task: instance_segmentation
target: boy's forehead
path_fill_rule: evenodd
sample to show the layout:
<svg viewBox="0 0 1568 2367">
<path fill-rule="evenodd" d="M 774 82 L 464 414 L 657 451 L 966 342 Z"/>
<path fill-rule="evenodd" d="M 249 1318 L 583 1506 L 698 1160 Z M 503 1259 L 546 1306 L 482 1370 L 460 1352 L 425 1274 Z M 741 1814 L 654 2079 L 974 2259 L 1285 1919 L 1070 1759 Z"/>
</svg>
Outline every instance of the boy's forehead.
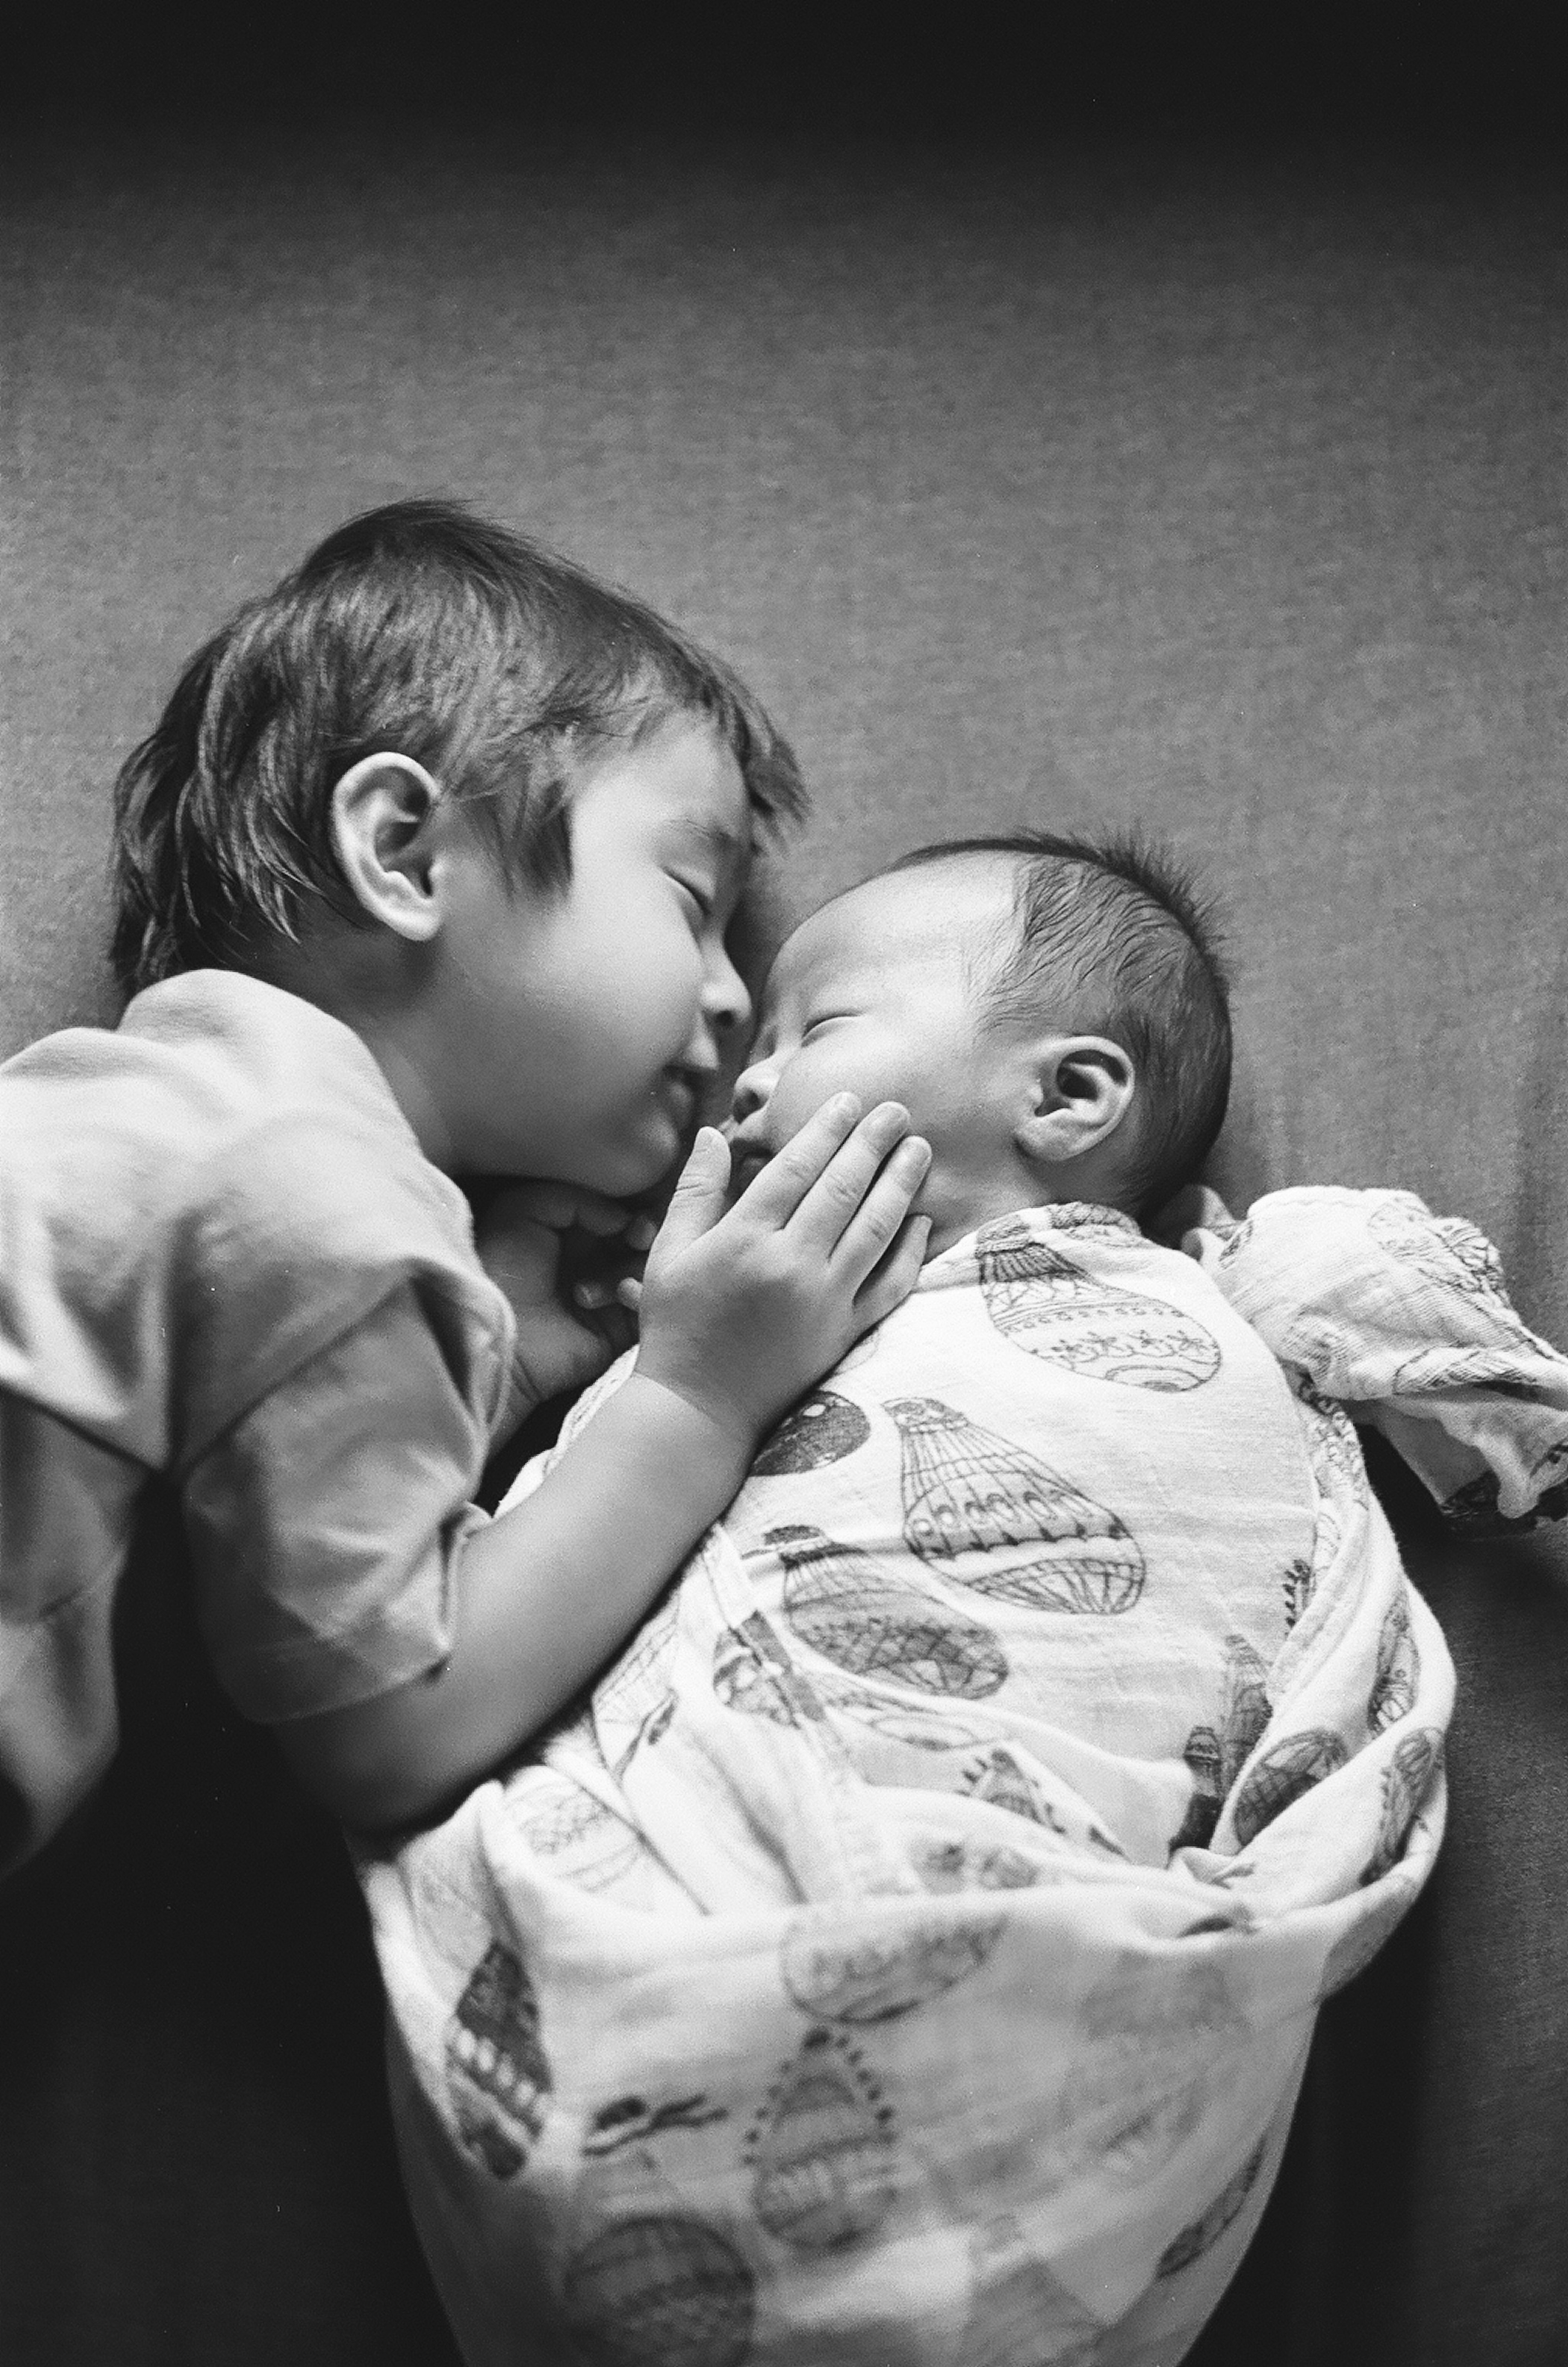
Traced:
<svg viewBox="0 0 1568 2367">
<path fill-rule="evenodd" d="M 589 823 L 610 838 L 641 845 L 710 855 L 743 874 L 755 852 L 756 820 L 738 761 L 726 741 L 706 719 L 678 712 L 656 718 L 638 733 L 599 751 L 573 780 L 570 805 L 574 844 Z"/>
<path fill-rule="evenodd" d="M 613 741 L 587 761 L 577 780 L 580 792 L 604 780 L 624 795 L 630 789 L 661 816 L 750 835 L 750 804 L 739 762 L 728 741 L 707 717 L 678 709 L 654 714 L 624 738 Z"/>
</svg>

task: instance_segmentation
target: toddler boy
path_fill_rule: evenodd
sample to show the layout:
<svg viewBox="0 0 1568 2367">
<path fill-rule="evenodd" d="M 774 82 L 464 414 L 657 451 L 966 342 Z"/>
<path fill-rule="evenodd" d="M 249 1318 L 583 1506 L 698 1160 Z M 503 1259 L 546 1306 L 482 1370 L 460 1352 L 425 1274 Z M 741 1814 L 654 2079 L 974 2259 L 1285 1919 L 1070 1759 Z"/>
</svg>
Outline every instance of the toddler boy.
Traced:
<svg viewBox="0 0 1568 2367">
<path fill-rule="evenodd" d="M 837 1099 L 733 1211 L 720 1214 L 728 1165 L 710 1140 L 684 1174 L 649 1275 L 637 1381 L 520 1518 L 487 1522 L 469 1501 L 491 1445 L 532 1402 L 591 1377 L 613 1350 L 618 1309 L 579 1320 L 557 1287 L 563 1239 L 622 1248 L 635 1196 L 670 1169 L 749 1000 L 724 948 L 757 829 L 797 814 L 804 799 L 790 750 L 738 680 L 639 603 L 455 504 L 413 501 L 350 523 L 199 651 L 118 786 L 116 969 L 132 1001 L 118 1030 L 69 1029 L 0 1070 L 0 1872 L 38 1847 L 87 1793 L 116 1742 L 110 1613 L 140 1498 L 155 1475 L 179 1489 L 200 1626 L 223 1684 L 340 1816 L 372 1828 L 419 1817 L 502 1757 L 604 1659 L 738 1482 L 761 1430 L 914 1276 L 925 1227 L 900 1227 L 923 1160 L 902 1111 Z M 500 1200 L 478 1254 L 458 1176 L 532 1179 Z"/>
</svg>

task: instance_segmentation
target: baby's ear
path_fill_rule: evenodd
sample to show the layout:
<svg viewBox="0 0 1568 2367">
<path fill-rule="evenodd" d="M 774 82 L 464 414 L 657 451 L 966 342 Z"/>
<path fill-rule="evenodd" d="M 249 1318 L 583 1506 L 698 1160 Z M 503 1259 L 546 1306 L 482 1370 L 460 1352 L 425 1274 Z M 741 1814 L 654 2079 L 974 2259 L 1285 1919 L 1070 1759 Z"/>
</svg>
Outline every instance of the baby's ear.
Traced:
<svg viewBox="0 0 1568 2367">
<path fill-rule="evenodd" d="M 1037 1046 L 1030 1105 L 1014 1127 L 1014 1146 L 1032 1163 L 1052 1167 L 1077 1158 L 1109 1139 L 1122 1125 L 1134 1098 L 1136 1081 L 1133 1063 L 1123 1048 L 1109 1039 L 1089 1036 L 1052 1037 Z"/>
<path fill-rule="evenodd" d="M 434 777 L 413 759 L 390 752 L 369 754 L 355 763 L 335 784 L 331 798 L 331 826 L 333 847 L 350 889 L 367 915 L 410 943 L 426 943 L 437 934 L 441 916 L 433 881 L 434 822 L 442 797 Z"/>
</svg>

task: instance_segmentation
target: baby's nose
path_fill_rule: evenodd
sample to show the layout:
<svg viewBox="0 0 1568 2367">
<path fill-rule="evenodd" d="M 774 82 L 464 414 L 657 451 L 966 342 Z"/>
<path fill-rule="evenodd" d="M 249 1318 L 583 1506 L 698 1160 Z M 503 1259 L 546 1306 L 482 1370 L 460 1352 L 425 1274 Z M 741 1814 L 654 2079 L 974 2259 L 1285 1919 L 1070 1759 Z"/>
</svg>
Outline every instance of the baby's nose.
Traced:
<svg viewBox="0 0 1568 2367">
<path fill-rule="evenodd" d="M 733 1088 L 731 1112 L 735 1123 L 739 1124 L 764 1105 L 772 1090 L 773 1073 L 768 1061 L 756 1060 L 741 1072 Z"/>
</svg>

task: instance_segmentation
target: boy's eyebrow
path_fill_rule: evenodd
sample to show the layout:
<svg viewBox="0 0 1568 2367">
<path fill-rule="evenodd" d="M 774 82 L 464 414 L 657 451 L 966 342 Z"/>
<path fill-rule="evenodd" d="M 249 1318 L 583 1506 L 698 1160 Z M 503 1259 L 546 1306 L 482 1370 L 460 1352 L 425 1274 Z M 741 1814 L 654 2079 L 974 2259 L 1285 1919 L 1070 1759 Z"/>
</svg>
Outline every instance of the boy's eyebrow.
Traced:
<svg viewBox="0 0 1568 2367">
<path fill-rule="evenodd" d="M 711 850 L 718 865 L 742 866 L 749 863 L 756 850 L 750 833 L 744 838 L 710 819 L 682 819 L 676 826 L 681 835 L 703 848 Z"/>
</svg>

